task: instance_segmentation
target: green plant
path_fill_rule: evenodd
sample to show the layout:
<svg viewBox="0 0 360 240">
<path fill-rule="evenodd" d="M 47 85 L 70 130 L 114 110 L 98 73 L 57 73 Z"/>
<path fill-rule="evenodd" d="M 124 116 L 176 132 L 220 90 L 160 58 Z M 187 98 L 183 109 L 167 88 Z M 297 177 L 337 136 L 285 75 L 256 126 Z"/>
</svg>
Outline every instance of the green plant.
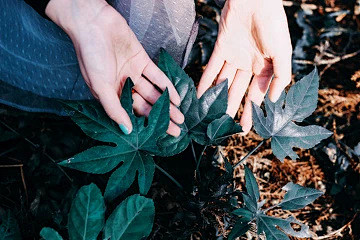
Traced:
<svg viewBox="0 0 360 240">
<path fill-rule="evenodd" d="M 229 236 L 229 239 L 234 239 L 246 233 L 250 228 L 251 222 L 255 222 L 257 229 L 257 235 L 264 234 L 267 240 L 285 239 L 289 239 L 286 234 L 301 238 L 311 237 L 308 231 L 308 227 L 297 220 L 292 216 L 285 219 L 268 216 L 266 212 L 271 209 L 278 207 L 284 210 L 295 210 L 300 209 L 311 203 L 324 193 L 316 189 L 306 188 L 290 182 L 283 187 L 283 190 L 287 191 L 282 202 L 267 209 L 263 210 L 262 207 L 265 204 L 266 200 L 259 202 L 260 195 L 258 186 L 255 178 L 250 169 L 245 166 L 245 179 L 247 192 L 243 193 L 243 198 L 245 207 L 236 209 L 232 213 L 240 217 L 234 226 Z M 300 225 L 300 230 L 294 230 L 292 226 L 294 223 Z M 281 231 L 275 227 L 279 227 L 283 230 Z"/>
<path fill-rule="evenodd" d="M 112 213 L 105 222 L 105 206 L 104 199 L 99 188 L 94 184 L 81 187 L 72 203 L 68 218 L 68 234 L 70 240 L 96 240 L 100 232 L 103 231 L 103 239 L 115 239 L 119 240 L 136 239 L 140 239 L 149 235 L 152 228 L 155 211 L 153 201 L 137 194 L 130 196 L 123 201 Z M 40 231 L 41 237 L 46 240 L 59 240 L 64 239 L 54 229 L 46 227 Z"/>
<path fill-rule="evenodd" d="M 153 180 L 155 167 L 166 175 L 178 186 L 184 188 L 174 178 L 154 162 L 153 156 L 172 156 L 182 152 L 191 144 L 196 164 L 196 176 L 200 176 L 199 168 L 207 146 L 220 144 L 228 137 L 241 131 L 241 127 L 226 113 L 228 93 L 227 80 L 211 88 L 198 100 L 196 96 L 196 89 L 192 80 L 176 63 L 168 53 L 161 51 L 159 59 L 159 67 L 165 73 L 175 86 L 181 97 L 180 109 L 185 117 L 185 122 L 180 126 L 182 131 L 178 138 L 173 137 L 166 134 L 169 120 L 169 97 L 166 90 L 154 105 L 147 120 L 143 117 L 136 117 L 132 110 L 131 91 L 132 85 L 129 78 L 124 87 L 121 100 L 122 105 L 128 113 L 133 123 L 134 129 L 130 135 L 123 134 L 117 125 L 107 117 L 100 104 L 89 102 L 70 102 L 66 103 L 73 120 L 87 135 L 96 140 L 101 141 L 102 145 L 93 147 L 78 154 L 73 157 L 61 162 L 60 165 L 90 173 L 101 174 L 109 172 L 121 164 L 110 176 L 103 196 L 110 202 L 125 192 L 130 186 L 137 175 L 140 194 L 146 195 Z M 277 103 L 272 103 L 267 97 L 265 101 L 266 118 L 260 107 L 253 104 L 253 112 L 254 126 L 257 133 L 264 138 L 260 145 L 243 158 L 235 167 L 242 163 L 267 139 L 271 138 L 271 146 L 276 157 L 282 160 L 287 156 L 298 158 L 291 147 L 311 148 L 332 133 L 322 127 L 314 126 L 297 126 L 294 121 L 301 122 L 313 112 L 316 108 L 319 79 L 315 70 L 291 87 L 287 94 L 283 93 Z M 242 197 L 245 208 L 236 209 L 233 213 L 241 216 L 233 228 L 230 238 L 242 235 L 249 229 L 249 222 L 256 222 L 258 235 L 264 233 L 268 239 L 289 239 L 286 235 L 274 226 L 280 227 L 285 233 L 303 237 L 307 236 L 305 225 L 292 218 L 284 219 L 274 218 L 265 214 L 267 210 L 260 209 L 265 202 L 258 203 L 259 193 L 257 184 L 249 169 L 245 167 L 247 193 L 240 194 L 234 189 L 224 191 L 233 181 L 233 166 L 225 159 L 226 174 L 221 175 L 220 179 L 216 176 L 199 181 L 200 186 L 204 181 L 209 186 L 218 182 L 221 189 L 206 197 L 205 205 L 211 201 L 221 204 L 221 198 L 229 198 L 230 205 L 235 206 Z M 283 202 L 275 206 L 290 210 L 294 209 L 294 203 L 302 207 L 316 199 L 322 192 L 302 187 L 293 183 L 289 183 L 283 188 L 288 191 Z M 115 214 L 110 216 L 105 225 L 105 240 L 115 235 L 114 239 L 122 239 L 122 219 Z M 79 205 L 83 205 L 85 200 L 77 196 L 70 211 L 68 225 L 70 239 L 75 239 L 71 229 L 81 229 L 73 223 L 72 210 L 79 200 Z M 79 232 L 91 235 L 85 239 L 92 239 L 98 235 L 102 225 L 99 218 L 92 232 L 83 231 Z M 127 239 L 138 239 L 150 233 L 152 223 L 147 227 L 146 234 L 134 235 L 129 235 Z M 315 197 L 305 196 L 298 201 L 291 199 L 301 193 L 313 193 Z M 131 210 L 126 199 L 118 208 L 123 212 Z M 204 146 L 201 154 L 197 157 L 193 142 Z M 299 223 L 303 229 L 299 232 L 295 232 L 290 223 Z M 100 192 L 94 185 L 90 185 L 96 193 L 99 199 L 103 199 Z M 55 234 L 52 230 L 44 229 L 42 233 L 43 238 L 48 234 Z M 103 214 L 104 205 L 99 203 L 99 213 Z M 141 230 L 140 226 L 134 227 L 135 231 L 145 232 Z M 147 216 L 147 221 L 153 220 L 151 216 Z M 110 230 L 109 225 L 118 227 Z"/>
</svg>

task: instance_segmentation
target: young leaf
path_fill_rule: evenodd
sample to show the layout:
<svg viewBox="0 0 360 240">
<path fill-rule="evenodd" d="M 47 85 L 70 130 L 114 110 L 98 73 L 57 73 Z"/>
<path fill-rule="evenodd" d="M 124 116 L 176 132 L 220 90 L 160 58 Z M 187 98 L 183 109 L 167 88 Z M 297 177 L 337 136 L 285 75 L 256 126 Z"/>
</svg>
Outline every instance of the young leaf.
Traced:
<svg viewBox="0 0 360 240">
<path fill-rule="evenodd" d="M 234 134 L 241 132 L 242 130 L 241 126 L 234 121 L 228 114 L 224 115 L 220 118 L 213 121 L 208 125 L 207 130 L 207 135 L 210 143 L 216 145 L 218 145 L 222 143 L 224 139 Z"/>
<path fill-rule="evenodd" d="M 286 234 L 293 235 L 291 236 L 302 238 L 310 237 L 309 230 L 308 226 L 305 225 L 295 219 L 295 218 L 291 217 L 287 219 L 282 219 L 268 216 L 262 213 L 257 215 L 257 226 L 258 230 L 257 231 L 258 235 L 265 234 L 267 240 L 287 240 L 289 239 Z M 294 223 L 299 224 L 301 228 L 298 232 L 294 230 L 290 224 Z M 280 231 L 277 227 L 281 228 L 284 232 Z"/>
<path fill-rule="evenodd" d="M 253 119 L 256 132 L 263 138 L 271 138 L 271 146 L 274 154 L 281 162 L 287 155 L 293 159 L 298 158 L 297 154 L 292 150 L 293 147 L 310 148 L 314 146 L 322 140 L 330 136 L 333 133 L 322 127 L 313 125 L 304 127 L 296 125 L 293 121 L 300 122 L 310 115 L 316 109 L 318 94 L 319 79 L 316 68 L 315 70 L 292 86 L 288 92 L 286 99 L 285 108 L 283 108 L 285 97 L 283 93 L 276 103 L 272 103 L 266 96 L 265 107 L 267 116 L 265 117 L 263 112 L 260 107 L 253 103 Z"/>
<path fill-rule="evenodd" d="M 152 200 L 136 194 L 129 197 L 122 202 L 114 211 L 110 216 L 106 222 L 105 229 L 105 239 L 117 240 L 140 239 L 147 237 L 150 233 L 152 229 L 155 211 L 154 204 Z"/>
<path fill-rule="evenodd" d="M 308 188 L 300 186 L 300 185 L 289 182 L 282 189 L 288 192 L 285 195 L 283 200 L 278 206 L 285 210 L 295 210 L 300 209 L 311 203 L 320 196 L 323 195 L 323 192 L 316 189 Z"/>
<path fill-rule="evenodd" d="M 248 222 L 244 222 L 240 220 L 237 221 L 231 231 L 228 237 L 229 240 L 233 240 L 240 236 L 241 236 L 247 232 L 250 228 L 250 226 Z"/>
<path fill-rule="evenodd" d="M 44 227 L 44 229 L 43 227 L 40 233 L 40 236 L 45 240 L 63 240 L 63 239 L 58 232 L 53 229 L 48 227 Z"/>
<path fill-rule="evenodd" d="M 19 227 L 16 220 L 10 211 L 8 211 L 10 210 L 6 211 L 4 215 L 0 216 L 0 240 L 22 240 Z"/>
<path fill-rule="evenodd" d="M 86 172 L 100 174 L 109 172 L 122 162 L 124 163 L 112 175 L 105 194 L 109 199 L 113 199 L 127 189 L 134 180 L 138 171 L 138 182 L 141 194 L 147 194 L 152 182 L 155 166 L 151 155 L 159 153 L 159 151 L 155 141 L 166 132 L 169 122 L 169 95 L 167 89 L 153 106 L 148 118 L 148 122 L 145 127 L 145 117 L 136 117 L 132 111 L 132 84 L 129 78 L 126 82 L 122 91 L 121 103 L 128 113 L 131 119 L 133 126 L 133 130 L 130 135 L 125 135 L 119 128 L 106 114 L 101 105 L 93 102 L 81 103 L 68 102 L 67 105 L 75 114 L 71 117 L 81 128 L 87 135 L 96 140 L 108 143 L 113 143 L 115 146 L 106 145 L 93 147 L 71 158 L 60 163 L 60 165 Z"/>
<path fill-rule="evenodd" d="M 207 131 L 209 126 L 213 121 L 226 115 L 228 93 L 227 80 L 218 85 L 206 91 L 199 100 L 196 96 L 196 89 L 193 81 L 175 61 L 169 54 L 162 50 L 160 53 L 158 66 L 168 77 L 172 82 L 177 90 L 181 98 L 180 111 L 185 115 L 185 121 L 181 126 L 181 135 L 177 138 L 167 135 L 165 135 L 157 141 L 161 151 L 160 156 L 172 156 L 185 150 L 186 148 L 192 140 L 202 145 L 208 145 L 217 143 L 226 136 L 242 129 L 235 126 L 236 124 L 233 120 L 227 119 L 222 127 L 228 130 L 221 132 L 217 132 L 210 138 Z M 210 131 L 210 133 L 214 133 L 214 130 L 220 122 L 216 122 Z"/>
<path fill-rule="evenodd" d="M 245 180 L 247 192 L 256 203 L 259 201 L 260 194 L 257 182 L 256 181 L 255 177 L 251 170 L 246 166 L 244 166 L 245 172 Z"/>
<path fill-rule="evenodd" d="M 70 240 L 96 240 L 98 235 L 104 226 L 104 222 L 105 206 L 102 194 L 98 187 L 94 184 L 90 184 L 81 188 L 78 192 L 75 198 L 72 203 L 70 211 L 68 217 L 68 228 L 69 236 Z"/>
</svg>

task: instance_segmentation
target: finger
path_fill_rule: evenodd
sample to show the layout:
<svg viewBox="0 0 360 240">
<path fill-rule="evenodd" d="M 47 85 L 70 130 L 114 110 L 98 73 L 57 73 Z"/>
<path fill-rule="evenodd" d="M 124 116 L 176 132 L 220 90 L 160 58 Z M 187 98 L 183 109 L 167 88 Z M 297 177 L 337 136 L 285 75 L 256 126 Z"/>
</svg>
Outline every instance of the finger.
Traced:
<svg viewBox="0 0 360 240">
<path fill-rule="evenodd" d="M 148 64 L 146 66 L 143 71 L 143 75 L 147 78 L 154 84 L 164 91 L 165 91 L 166 87 L 168 89 L 171 102 L 175 104 L 177 106 L 179 106 L 181 102 L 181 99 L 177 91 L 172 83 L 164 73 L 155 65 L 153 61 L 150 60 Z"/>
<path fill-rule="evenodd" d="M 241 70 L 237 70 L 234 80 L 229 90 L 228 105 L 227 112 L 230 116 L 234 117 L 238 111 L 239 107 L 247 89 L 250 82 L 252 76 L 251 72 Z"/>
<path fill-rule="evenodd" d="M 119 124 L 120 129 L 126 134 L 130 134 L 132 131 L 132 124 L 130 119 L 127 113 L 123 107 L 121 105 L 119 97 L 116 90 L 111 86 L 106 85 L 106 86 L 101 87 L 103 88 L 99 91 L 94 90 L 96 91 L 98 97 L 108 116 L 118 124 Z"/>
<path fill-rule="evenodd" d="M 279 55 L 272 58 L 273 67 L 274 73 L 274 78 L 272 81 L 270 86 L 269 97 L 272 102 L 276 102 L 280 96 L 285 87 L 290 83 L 291 79 L 291 58 L 292 60 L 291 53 L 292 55 L 291 44 L 289 47 L 285 47 L 285 50 L 279 51 Z"/>
<path fill-rule="evenodd" d="M 228 87 L 230 88 L 231 85 L 233 81 L 236 74 L 237 70 L 234 65 L 233 65 L 229 63 L 225 62 L 222 69 L 221 68 L 220 74 L 219 74 L 217 79 L 216 84 L 218 84 L 228 79 Z"/>
<path fill-rule="evenodd" d="M 150 113 L 152 106 L 141 97 L 138 93 L 134 93 L 133 96 L 133 101 L 134 99 L 133 106 L 135 113 L 139 115 L 148 117 Z M 176 124 L 171 121 L 170 120 L 169 126 L 167 132 L 169 134 L 176 137 L 180 135 L 181 131 L 181 130 Z"/>
<path fill-rule="evenodd" d="M 134 86 L 134 90 L 141 95 L 142 98 L 152 105 L 156 102 L 161 95 L 161 94 L 149 81 L 142 77 L 140 77 L 142 78 L 137 80 L 137 84 Z M 184 116 L 176 106 L 171 103 L 170 106 L 170 116 L 173 121 L 181 125 L 184 121 Z"/>
<path fill-rule="evenodd" d="M 266 60 L 265 61 L 264 67 L 261 71 L 259 75 L 255 75 L 249 87 L 248 95 L 245 102 L 244 110 L 241 117 L 240 123 L 243 129 L 244 133 L 249 132 L 252 126 L 252 108 L 251 101 L 260 106 L 265 96 L 271 80 L 273 73 L 272 64 Z"/>
<path fill-rule="evenodd" d="M 213 82 L 216 78 L 219 73 L 220 72 L 225 60 L 222 58 L 217 47 L 215 47 L 213 52 L 208 63 L 204 72 L 201 77 L 197 91 L 197 97 L 200 98 L 207 89 L 211 86 Z"/>
</svg>

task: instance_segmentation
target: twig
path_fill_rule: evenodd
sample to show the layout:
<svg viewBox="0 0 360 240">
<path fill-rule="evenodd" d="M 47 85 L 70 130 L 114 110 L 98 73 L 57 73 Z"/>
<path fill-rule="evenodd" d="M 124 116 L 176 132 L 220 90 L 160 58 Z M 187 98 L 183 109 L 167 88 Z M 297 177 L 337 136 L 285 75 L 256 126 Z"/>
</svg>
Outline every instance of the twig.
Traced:
<svg viewBox="0 0 360 240">
<path fill-rule="evenodd" d="M 321 65 L 327 65 L 331 64 L 331 65 L 343 60 L 345 60 L 349 58 L 351 58 L 358 55 L 360 52 L 360 50 L 358 50 L 358 51 L 340 56 L 335 57 L 331 59 L 322 59 L 317 61 L 305 60 L 298 59 L 294 59 L 294 62 L 298 64 L 309 65 L 314 65 L 314 64 L 318 66 Z"/>
<path fill-rule="evenodd" d="M 26 184 L 25 179 L 23 168 L 23 166 L 20 166 L 20 172 L 21 176 L 24 189 L 27 203 L 27 205 L 29 201 L 28 196 L 27 188 Z"/>
<path fill-rule="evenodd" d="M 339 234 L 345 229 L 351 225 L 351 224 L 356 218 L 359 213 L 357 212 L 349 222 L 340 228 L 326 235 L 318 237 L 314 237 L 311 239 L 317 240 L 328 239 L 333 236 L 335 236 Z"/>
<path fill-rule="evenodd" d="M 319 8 L 316 4 L 300 3 L 292 1 L 286 0 L 283 1 L 283 6 L 288 7 L 296 6 L 300 6 L 303 9 L 315 10 Z M 339 7 L 333 7 L 335 8 L 329 7 L 325 7 L 325 11 L 327 12 L 331 12 L 336 11 L 334 12 L 341 10 Z"/>
<path fill-rule="evenodd" d="M 243 158 L 233 167 L 235 168 L 237 167 L 251 155 L 262 145 L 263 145 L 263 143 L 268 139 L 263 139 L 258 145 Z"/>
<path fill-rule="evenodd" d="M 34 143 L 27 138 L 23 136 L 14 129 L 2 121 L 0 119 L 0 123 L 13 132 L 24 139 L 27 142 L 31 145 L 36 148 L 39 148 L 39 145 Z M 55 160 L 44 151 L 43 154 L 56 165 L 63 174 L 67 177 L 70 182 L 73 182 L 73 180 L 62 168 L 62 167 L 57 164 Z"/>
<path fill-rule="evenodd" d="M 1 153 L 0 152 L 0 157 L 4 156 L 4 155 L 8 154 L 8 153 L 13 151 L 16 150 L 16 147 L 12 147 L 14 148 L 11 148 Z"/>
<path fill-rule="evenodd" d="M 159 170 L 171 180 L 173 181 L 175 185 L 176 185 L 181 189 L 183 190 L 184 189 L 182 185 L 167 172 L 162 168 L 158 165 L 156 164 L 155 163 L 155 167 Z"/>
</svg>

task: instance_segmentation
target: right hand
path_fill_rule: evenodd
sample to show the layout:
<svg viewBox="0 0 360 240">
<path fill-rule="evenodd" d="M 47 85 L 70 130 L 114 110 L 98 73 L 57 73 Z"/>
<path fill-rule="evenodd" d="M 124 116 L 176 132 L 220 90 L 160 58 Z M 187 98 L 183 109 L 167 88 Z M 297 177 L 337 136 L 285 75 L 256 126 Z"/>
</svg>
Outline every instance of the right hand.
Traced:
<svg viewBox="0 0 360 240">
<path fill-rule="evenodd" d="M 94 97 L 98 99 L 104 108 L 109 117 L 119 124 L 122 131 L 126 134 L 132 133 L 132 124 L 128 115 L 122 106 L 119 99 L 123 87 L 127 78 L 130 77 L 134 83 L 133 104 L 134 111 L 138 114 L 148 116 L 152 106 L 161 95 L 154 85 L 163 90 L 168 89 L 171 101 L 170 108 L 170 115 L 171 119 L 167 133 L 179 137 L 181 130 L 176 124 L 181 124 L 184 120 L 184 116 L 175 106 L 180 104 L 180 97 L 172 83 L 166 76 L 153 62 L 147 54 L 122 16 L 104 0 L 51 0 L 46 9 L 46 14 L 69 35 L 74 45 L 82 74 Z"/>
</svg>

